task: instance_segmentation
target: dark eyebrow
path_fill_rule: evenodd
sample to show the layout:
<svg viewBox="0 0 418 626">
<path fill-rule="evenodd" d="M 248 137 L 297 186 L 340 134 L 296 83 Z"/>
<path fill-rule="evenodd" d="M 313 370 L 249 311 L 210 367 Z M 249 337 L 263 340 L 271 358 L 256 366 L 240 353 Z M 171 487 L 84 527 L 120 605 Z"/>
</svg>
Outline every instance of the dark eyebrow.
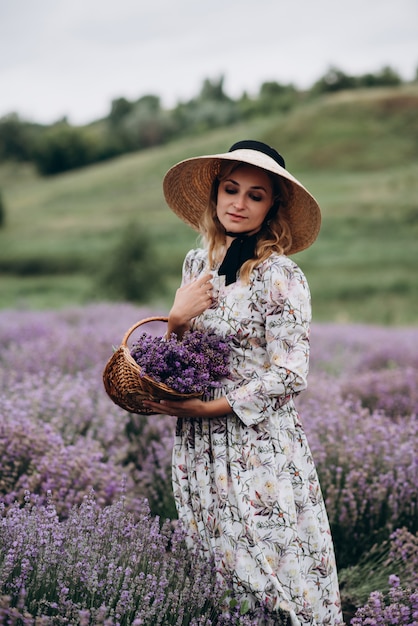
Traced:
<svg viewBox="0 0 418 626">
<path fill-rule="evenodd" d="M 267 189 L 262 186 L 252 186 L 251 189 L 256 190 L 262 190 L 267 193 Z M 229 179 L 225 179 L 225 182 L 229 182 L 239 186 L 239 183 L 231 178 Z"/>
</svg>

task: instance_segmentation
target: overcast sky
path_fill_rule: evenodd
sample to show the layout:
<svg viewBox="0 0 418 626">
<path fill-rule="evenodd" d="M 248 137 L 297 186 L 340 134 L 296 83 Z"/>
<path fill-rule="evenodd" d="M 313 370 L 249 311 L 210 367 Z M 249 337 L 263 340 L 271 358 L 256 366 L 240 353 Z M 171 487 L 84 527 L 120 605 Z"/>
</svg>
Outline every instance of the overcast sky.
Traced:
<svg viewBox="0 0 418 626">
<path fill-rule="evenodd" d="M 48 124 L 66 115 L 72 124 L 83 124 L 108 114 L 112 100 L 121 96 L 133 100 L 147 94 L 160 96 L 162 105 L 168 108 L 197 95 L 205 78 L 214 79 L 224 76 L 224 89 L 231 97 L 238 97 L 245 91 L 256 94 L 263 81 L 292 83 L 301 88 L 310 86 L 332 66 L 354 75 L 378 71 L 388 64 L 406 80 L 413 80 L 418 64 L 418 0 L 115 0 L 0 0 L 0 116 L 16 111 L 22 118 Z"/>
</svg>

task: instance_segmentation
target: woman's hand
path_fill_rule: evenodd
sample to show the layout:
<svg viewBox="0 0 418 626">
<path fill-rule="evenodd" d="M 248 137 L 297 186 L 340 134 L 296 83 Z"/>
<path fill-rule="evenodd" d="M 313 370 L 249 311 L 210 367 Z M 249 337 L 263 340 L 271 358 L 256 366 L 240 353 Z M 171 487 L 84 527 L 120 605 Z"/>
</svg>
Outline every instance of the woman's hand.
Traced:
<svg viewBox="0 0 418 626">
<path fill-rule="evenodd" d="M 169 335 L 174 331 L 180 338 L 188 328 L 192 319 L 200 314 L 212 305 L 212 297 L 213 287 L 211 282 L 212 276 L 210 273 L 206 273 L 198 278 L 198 279 L 180 287 L 176 292 L 175 298 L 169 314 L 167 335 Z"/>
<path fill-rule="evenodd" d="M 174 400 L 148 401 L 142 402 L 146 408 L 150 409 L 156 413 L 166 415 L 171 415 L 176 417 L 193 418 L 201 417 L 206 418 L 222 417 L 233 412 L 226 398 L 218 398 L 218 399 L 205 402 L 198 398 L 194 398 L 186 400 Z"/>
</svg>

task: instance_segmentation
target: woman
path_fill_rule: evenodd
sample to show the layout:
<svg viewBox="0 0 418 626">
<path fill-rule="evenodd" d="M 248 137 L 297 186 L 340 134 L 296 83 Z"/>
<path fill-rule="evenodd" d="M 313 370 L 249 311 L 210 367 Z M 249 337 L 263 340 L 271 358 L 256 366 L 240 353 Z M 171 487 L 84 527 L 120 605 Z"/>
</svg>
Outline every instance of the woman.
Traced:
<svg viewBox="0 0 418 626">
<path fill-rule="evenodd" d="M 187 159 L 170 168 L 163 182 L 167 203 L 183 220 L 201 233 L 206 246 L 189 252 L 184 263 L 182 286 L 178 289 L 169 315 L 168 330 L 180 336 L 188 329 L 211 330 L 231 338 L 231 374 L 220 389 L 205 399 L 146 403 L 151 410 L 179 417 L 173 456 L 173 486 L 179 517 L 213 557 L 220 575 L 240 598 L 248 600 L 251 606 L 264 605 L 278 618 L 286 616 L 291 626 L 342 624 L 335 560 L 327 516 L 310 450 L 293 400 L 306 386 L 309 353 L 310 293 L 304 274 L 287 255 L 309 247 L 318 235 L 321 212 L 315 199 L 285 168 L 284 160 L 276 150 L 259 141 L 240 141 L 228 153 Z"/>
</svg>

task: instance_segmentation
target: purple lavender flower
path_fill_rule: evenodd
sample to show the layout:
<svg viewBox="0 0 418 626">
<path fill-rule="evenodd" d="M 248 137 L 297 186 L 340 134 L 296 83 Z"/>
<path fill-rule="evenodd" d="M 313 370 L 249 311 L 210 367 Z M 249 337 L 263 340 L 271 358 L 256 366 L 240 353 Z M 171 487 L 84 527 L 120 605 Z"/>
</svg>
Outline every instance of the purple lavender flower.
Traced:
<svg viewBox="0 0 418 626">
<path fill-rule="evenodd" d="M 128 414 L 109 402 L 102 385 L 101 374 L 112 348 L 134 320 L 153 316 L 156 312 L 128 305 L 97 305 L 57 311 L 0 311 L 0 499 L 4 504 L 3 519 L 9 509 L 17 530 L 7 550 L 2 547 L 2 575 L 18 561 L 20 565 L 12 577 L 16 588 L 7 600 L 1 578 L 0 623 L 31 623 L 31 616 L 22 617 L 29 598 L 38 593 L 34 576 L 57 592 L 38 607 L 37 624 L 52 624 L 61 610 L 63 622 L 115 625 L 132 604 L 133 564 L 118 562 L 118 550 L 126 556 L 123 541 L 84 509 L 85 523 L 70 513 L 73 506 L 82 503 L 93 486 L 97 505 L 113 519 L 109 505 L 124 492 L 124 510 L 135 512 L 135 520 L 141 520 L 141 500 L 146 497 L 153 514 L 174 519 L 176 515 L 171 488 L 171 456 L 174 422 L 168 415 L 155 419 Z M 403 625 L 410 607 L 405 598 L 396 603 L 394 584 L 389 598 L 388 576 L 398 576 L 401 590 L 417 588 L 418 548 L 416 532 L 418 468 L 416 450 L 418 393 L 418 328 L 383 328 L 357 325 L 315 324 L 311 327 L 312 355 L 308 390 L 296 399 L 325 495 L 340 569 L 356 572 L 358 589 L 354 606 L 364 605 L 372 589 L 383 593 L 383 604 L 393 605 L 390 613 Z M 188 592 L 186 588 L 172 623 L 207 626 L 228 624 L 227 616 L 208 611 L 188 617 Z M 135 581 L 145 596 L 162 600 L 155 588 L 156 572 L 165 566 L 158 552 L 147 553 L 149 571 L 138 570 Z M 86 557 L 74 551 L 65 577 L 62 566 L 53 566 L 60 553 L 60 532 L 74 528 L 73 545 L 83 533 Z M 87 606 L 84 586 L 73 581 L 85 580 L 99 595 L 104 587 L 119 584 L 120 593 L 110 609 L 107 600 L 100 606 Z M 55 544 L 49 545 L 46 518 L 38 519 L 33 510 L 24 523 L 17 512 L 36 501 L 41 509 L 52 501 L 60 521 L 50 518 Z M 165 587 L 169 570 L 161 571 L 165 607 L 173 603 L 177 588 Z M 177 373 L 184 386 L 189 385 L 197 362 Z M 379 563 L 371 549 L 373 543 L 379 547 L 390 542 Z M 158 322 L 149 327 L 155 338 L 164 333 L 166 325 Z M 131 523 L 124 516 L 117 525 L 131 538 Z M 342 592 L 347 602 L 351 582 L 342 575 Z M 131 624 L 151 626 L 147 616 L 137 615 Z M 70 514 L 74 526 L 60 526 Z M 410 600 L 418 614 L 417 598 L 411 593 Z M 106 577 L 97 574 L 106 564 Z M 147 542 L 150 536 L 146 534 L 139 541 Z M 385 619 L 376 615 L 369 622 Z M 6 536 L 1 525 L 0 540 Z"/>
<path fill-rule="evenodd" d="M 220 337 L 214 333 L 195 331 L 188 331 L 180 342 L 174 333 L 168 338 L 152 337 L 146 333 L 142 334 L 132 348 L 131 354 L 140 367 L 143 375 L 147 375 L 157 382 L 163 383 L 180 393 L 203 393 L 220 384 L 220 379 L 228 375 L 229 353 L 229 347 L 227 339 Z"/>
<path fill-rule="evenodd" d="M 367 603 L 362 607 L 358 609 L 354 617 L 351 621 L 351 626 L 413 626 L 417 624 L 418 592 L 407 588 L 401 588 L 398 576 L 392 575 L 389 579 L 390 588 L 387 595 L 377 591 L 371 593 Z"/>
<path fill-rule="evenodd" d="M 227 622 L 221 620 L 221 607 L 224 591 L 217 582 L 214 563 L 202 556 L 198 544 L 194 551 L 186 546 L 185 534 L 180 524 L 173 527 L 169 521 L 160 526 L 160 519 L 152 517 L 145 500 L 135 518 L 126 511 L 122 500 L 103 508 L 96 503 L 94 496 L 90 494 L 80 507 L 74 507 L 67 521 L 60 521 L 52 504 L 45 506 L 31 503 L 31 497 L 24 508 L 14 507 L 0 516 L 0 553 L 4 556 L 0 561 L 0 623 L 56 625 L 54 624 L 78 624 L 111 626 L 189 624 L 212 626 L 219 624 L 256 626 L 257 621 L 240 620 L 238 604 L 233 619 Z"/>
</svg>

